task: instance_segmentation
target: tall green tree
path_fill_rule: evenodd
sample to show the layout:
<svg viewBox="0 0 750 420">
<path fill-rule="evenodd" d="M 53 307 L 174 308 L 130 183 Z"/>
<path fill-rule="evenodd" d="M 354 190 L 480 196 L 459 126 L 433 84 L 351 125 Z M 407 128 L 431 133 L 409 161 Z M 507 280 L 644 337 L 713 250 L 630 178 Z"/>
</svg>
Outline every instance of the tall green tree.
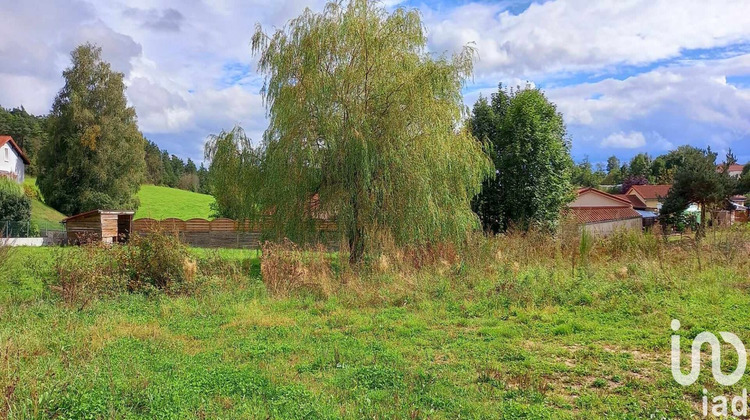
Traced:
<svg viewBox="0 0 750 420">
<path fill-rule="evenodd" d="M 26 175 L 36 175 L 37 171 L 37 156 L 42 146 L 47 141 L 46 124 L 46 117 L 29 114 L 23 107 L 10 109 L 0 108 L 0 134 L 5 135 L 10 135 L 24 152 L 31 163 L 26 169 Z"/>
<path fill-rule="evenodd" d="M 162 185 L 165 175 L 164 166 L 161 157 L 161 151 L 155 143 L 147 140 L 145 146 L 146 177 L 146 182 L 156 185 Z"/>
<path fill-rule="evenodd" d="M 612 173 L 613 171 L 618 170 L 619 172 L 620 164 L 620 159 L 613 155 L 608 158 L 607 163 L 606 169 L 608 174 Z"/>
<path fill-rule="evenodd" d="M 198 192 L 205 194 L 212 194 L 212 190 L 210 185 L 209 170 L 205 167 L 203 163 L 201 163 L 200 167 L 197 172 L 199 183 L 199 188 Z"/>
<path fill-rule="evenodd" d="M 740 195 L 745 195 L 750 194 L 750 162 L 744 166 L 739 179 L 736 181 L 737 185 L 736 185 L 734 193 Z"/>
<path fill-rule="evenodd" d="M 692 204 L 698 204 L 701 210 L 701 221 L 695 238 L 699 239 L 705 236 L 706 217 L 708 210 L 725 205 L 726 200 L 732 195 L 735 188 L 734 180 L 729 177 L 726 164 L 723 169 L 717 170 L 716 159 L 718 155 L 709 149 L 705 150 L 685 146 L 682 152 L 682 163 L 677 169 L 674 176 L 674 182 L 660 212 L 660 217 L 667 220 L 683 212 Z"/>
<path fill-rule="evenodd" d="M 631 159 L 629 165 L 628 176 L 638 176 L 649 177 L 650 173 L 651 166 L 652 160 L 648 154 L 644 153 L 639 153 Z"/>
<path fill-rule="evenodd" d="M 525 229 L 534 225 L 546 228 L 555 228 L 561 209 L 572 199 L 570 143 L 562 116 L 539 89 L 524 89 L 515 94 L 506 113 L 500 135 L 501 143 L 497 150 L 497 179 L 500 186 L 505 230 L 512 225 Z"/>
<path fill-rule="evenodd" d="M 581 162 L 573 167 L 571 181 L 573 185 L 580 187 L 598 187 L 603 181 L 606 175 L 604 171 L 603 167 L 597 167 L 595 170 L 587 155 Z"/>
<path fill-rule="evenodd" d="M 467 130 L 458 128 L 464 117 L 461 89 L 472 70 L 474 52 L 468 49 L 451 58 L 433 56 L 427 52 L 425 31 L 418 11 L 399 9 L 390 14 L 378 4 L 364 0 L 353 0 L 347 4 L 329 2 L 321 14 L 309 10 L 269 35 L 258 26 L 251 42 L 254 52 L 259 54 L 259 71 L 265 75 L 264 97 L 268 108 L 269 124 L 264 141 L 266 150 L 264 186 L 268 208 L 273 209 L 275 230 L 300 238 L 302 232 L 310 232 L 316 214 L 335 215 L 341 232 L 348 242 L 351 262 L 356 263 L 387 236 L 399 244 L 411 244 L 437 240 L 460 240 L 471 229 L 478 227 L 478 220 L 470 207 L 470 201 L 491 169 L 490 161 Z M 311 198 L 319 196 L 319 206 L 311 210 Z"/>
<path fill-rule="evenodd" d="M 205 160 L 210 163 L 208 173 L 208 182 L 215 198 L 214 215 L 218 217 L 225 217 L 237 220 L 252 220 L 257 219 L 262 208 L 260 195 L 261 191 L 261 168 L 264 151 L 260 148 L 253 148 L 251 141 L 242 128 L 237 126 L 230 131 L 223 131 L 217 135 L 210 135 L 205 145 Z"/>
<path fill-rule="evenodd" d="M 484 183 L 482 192 L 474 204 L 486 231 L 499 232 L 512 227 L 527 229 L 533 225 L 553 229 L 558 220 L 561 208 L 572 199 L 571 179 L 573 164 L 570 154 L 570 146 L 562 116 L 540 90 L 530 88 L 514 90 L 503 89 L 502 84 L 492 96 L 491 105 L 483 97 L 475 104 L 469 125 L 477 139 L 486 147 L 494 163 L 496 176 Z M 595 183 L 593 169 L 588 162 L 589 182 Z"/>
<path fill-rule="evenodd" d="M 500 138 L 499 131 L 502 126 L 502 120 L 509 105 L 510 97 L 500 84 L 498 91 L 491 96 L 491 102 L 481 95 L 474 105 L 468 125 L 472 133 L 481 143 L 492 159 L 495 166 L 496 155 L 494 151 Z M 497 171 L 483 182 L 480 193 L 476 195 L 472 201 L 472 209 L 479 217 L 485 232 L 499 232 L 502 223 L 499 185 L 496 178 Z"/>
<path fill-rule="evenodd" d="M 732 165 L 737 164 L 738 161 L 736 156 L 733 152 L 731 148 L 729 148 L 726 154 L 725 159 L 725 163 L 728 165 Z"/>
<path fill-rule="evenodd" d="M 135 109 L 128 107 L 124 92 L 123 74 L 112 70 L 109 64 L 101 59 L 101 48 L 85 43 L 71 52 L 72 65 L 62 73 L 66 84 L 55 98 L 49 120 L 49 139 L 40 152 L 38 184 L 48 204 L 67 215 L 98 208 L 136 208 L 138 204 L 135 195 L 144 179 L 145 163 L 144 138 L 138 130 Z"/>
<path fill-rule="evenodd" d="M 700 150 L 687 145 L 681 146 L 676 149 L 669 152 L 654 159 L 651 165 L 651 175 L 649 178 L 656 184 L 672 184 L 674 181 L 674 176 L 679 167 L 683 166 L 686 161 L 690 158 L 695 158 L 700 152 Z"/>
</svg>

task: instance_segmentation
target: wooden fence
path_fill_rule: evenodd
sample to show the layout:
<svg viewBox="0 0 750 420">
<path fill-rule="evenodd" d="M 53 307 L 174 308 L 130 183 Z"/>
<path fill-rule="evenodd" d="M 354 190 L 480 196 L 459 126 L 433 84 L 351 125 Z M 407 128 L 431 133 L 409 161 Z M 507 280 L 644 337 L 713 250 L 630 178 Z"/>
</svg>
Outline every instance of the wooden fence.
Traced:
<svg viewBox="0 0 750 420">
<path fill-rule="evenodd" d="M 160 220 L 144 218 L 132 221 L 132 233 L 141 234 L 157 231 L 168 232 L 179 236 L 182 241 L 192 246 L 208 248 L 235 248 L 256 249 L 260 248 L 262 226 L 261 222 L 252 223 L 247 221 L 241 222 L 230 219 L 222 218 L 211 220 L 197 218 L 186 220 L 171 218 Z M 336 223 L 331 221 L 319 221 L 318 226 L 319 231 L 328 237 L 328 245 L 334 245 L 335 243 L 332 233 L 336 231 L 337 227 Z"/>
</svg>

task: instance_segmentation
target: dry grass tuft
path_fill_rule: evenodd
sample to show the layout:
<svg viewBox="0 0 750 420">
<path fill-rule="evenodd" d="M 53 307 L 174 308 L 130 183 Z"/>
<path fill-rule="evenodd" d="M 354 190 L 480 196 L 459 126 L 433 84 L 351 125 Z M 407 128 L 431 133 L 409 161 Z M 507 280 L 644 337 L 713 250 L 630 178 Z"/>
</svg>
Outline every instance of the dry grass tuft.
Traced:
<svg viewBox="0 0 750 420">
<path fill-rule="evenodd" d="M 320 246 L 310 249 L 301 248 L 286 238 L 282 243 L 266 242 L 262 245 L 261 264 L 261 275 L 269 293 L 275 296 L 287 296 L 291 293 L 307 291 L 326 298 L 335 292 L 336 286 L 330 263 L 326 257 L 326 251 L 324 247 Z"/>
<path fill-rule="evenodd" d="M 57 250 L 53 265 L 55 283 L 49 286 L 51 290 L 58 293 L 66 305 L 78 307 L 80 311 L 95 298 L 99 296 L 118 293 L 124 290 L 127 281 L 120 270 L 116 261 L 109 253 L 110 247 L 100 243 L 93 242 L 68 250 Z"/>
</svg>

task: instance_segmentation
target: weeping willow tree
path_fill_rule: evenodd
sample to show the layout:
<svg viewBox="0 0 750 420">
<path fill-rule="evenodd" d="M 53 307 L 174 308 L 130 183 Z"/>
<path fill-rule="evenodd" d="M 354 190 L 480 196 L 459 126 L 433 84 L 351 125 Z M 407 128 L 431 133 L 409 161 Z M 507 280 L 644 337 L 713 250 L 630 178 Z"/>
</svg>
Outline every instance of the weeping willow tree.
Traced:
<svg viewBox="0 0 750 420">
<path fill-rule="evenodd" d="M 230 131 L 223 131 L 219 134 L 209 136 L 204 148 L 205 159 L 210 162 L 209 171 L 209 182 L 215 199 L 214 210 L 215 216 L 231 218 L 237 220 L 257 220 L 261 207 L 259 195 L 259 190 L 263 152 L 261 148 L 253 148 L 251 141 L 242 128 L 237 126 Z"/>
<path fill-rule="evenodd" d="M 348 242 L 351 262 L 356 263 L 385 237 L 399 245 L 463 239 L 467 231 L 478 227 L 478 219 L 469 206 L 471 199 L 480 189 L 482 180 L 491 172 L 491 163 L 468 131 L 459 128 L 465 115 L 461 89 L 472 70 L 473 50 L 466 48 L 454 57 L 433 57 L 427 53 L 425 33 L 418 12 L 399 9 L 390 14 L 384 9 L 365 0 L 355 0 L 345 4 L 338 2 L 329 3 L 321 14 L 309 10 L 269 35 L 258 25 L 252 41 L 253 53 L 259 55 L 259 70 L 265 77 L 263 93 L 270 124 L 264 136 L 264 201 L 273 211 L 273 225 L 278 232 L 294 238 L 303 238 L 312 231 L 316 214 L 335 215 L 341 233 Z M 319 206 L 311 206 L 311 197 L 319 197 Z"/>
</svg>

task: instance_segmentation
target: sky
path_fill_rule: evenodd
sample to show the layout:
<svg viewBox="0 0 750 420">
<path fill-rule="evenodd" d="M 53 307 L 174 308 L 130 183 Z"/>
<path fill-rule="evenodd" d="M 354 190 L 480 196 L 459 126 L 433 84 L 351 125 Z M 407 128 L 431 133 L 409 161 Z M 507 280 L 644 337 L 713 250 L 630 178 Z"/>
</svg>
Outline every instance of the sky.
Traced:
<svg viewBox="0 0 750 420">
<path fill-rule="evenodd" d="M 540 87 L 557 106 L 566 121 L 574 158 L 602 162 L 613 154 L 625 160 L 642 151 L 656 156 L 685 143 L 723 153 L 731 148 L 742 164 L 750 161 L 750 0 L 646 0 L 452 1 L 386 0 L 380 4 L 391 10 L 400 6 L 421 11 L 430 53 L 451 54 L 470 44 L 477 50 L 474 75 L 463 90 L 467 108 L 480 96 L 493 93 L 499 84 Z M 61 73 L 70 63 L 69 53 L 76 45 L 89 41 L 102 46 L 104 58 L 125 75 L 128 101 L 136 110 L 140 129 L 147 138 L 180 157 L 202 162 L 205 137 L 240 124 L 257 143 L 266 127 L 266 112 L 260 92 L 263 83 L 249 44 L 256 24 L 269 31 L 280 27 L 307 8 L 321 12 L 325 1 L 313 0 L 89 0 L 0 0 L 0 106 L 22 106 L 34 114 L 46 114 L 63 83 Z"/>
</svg>

